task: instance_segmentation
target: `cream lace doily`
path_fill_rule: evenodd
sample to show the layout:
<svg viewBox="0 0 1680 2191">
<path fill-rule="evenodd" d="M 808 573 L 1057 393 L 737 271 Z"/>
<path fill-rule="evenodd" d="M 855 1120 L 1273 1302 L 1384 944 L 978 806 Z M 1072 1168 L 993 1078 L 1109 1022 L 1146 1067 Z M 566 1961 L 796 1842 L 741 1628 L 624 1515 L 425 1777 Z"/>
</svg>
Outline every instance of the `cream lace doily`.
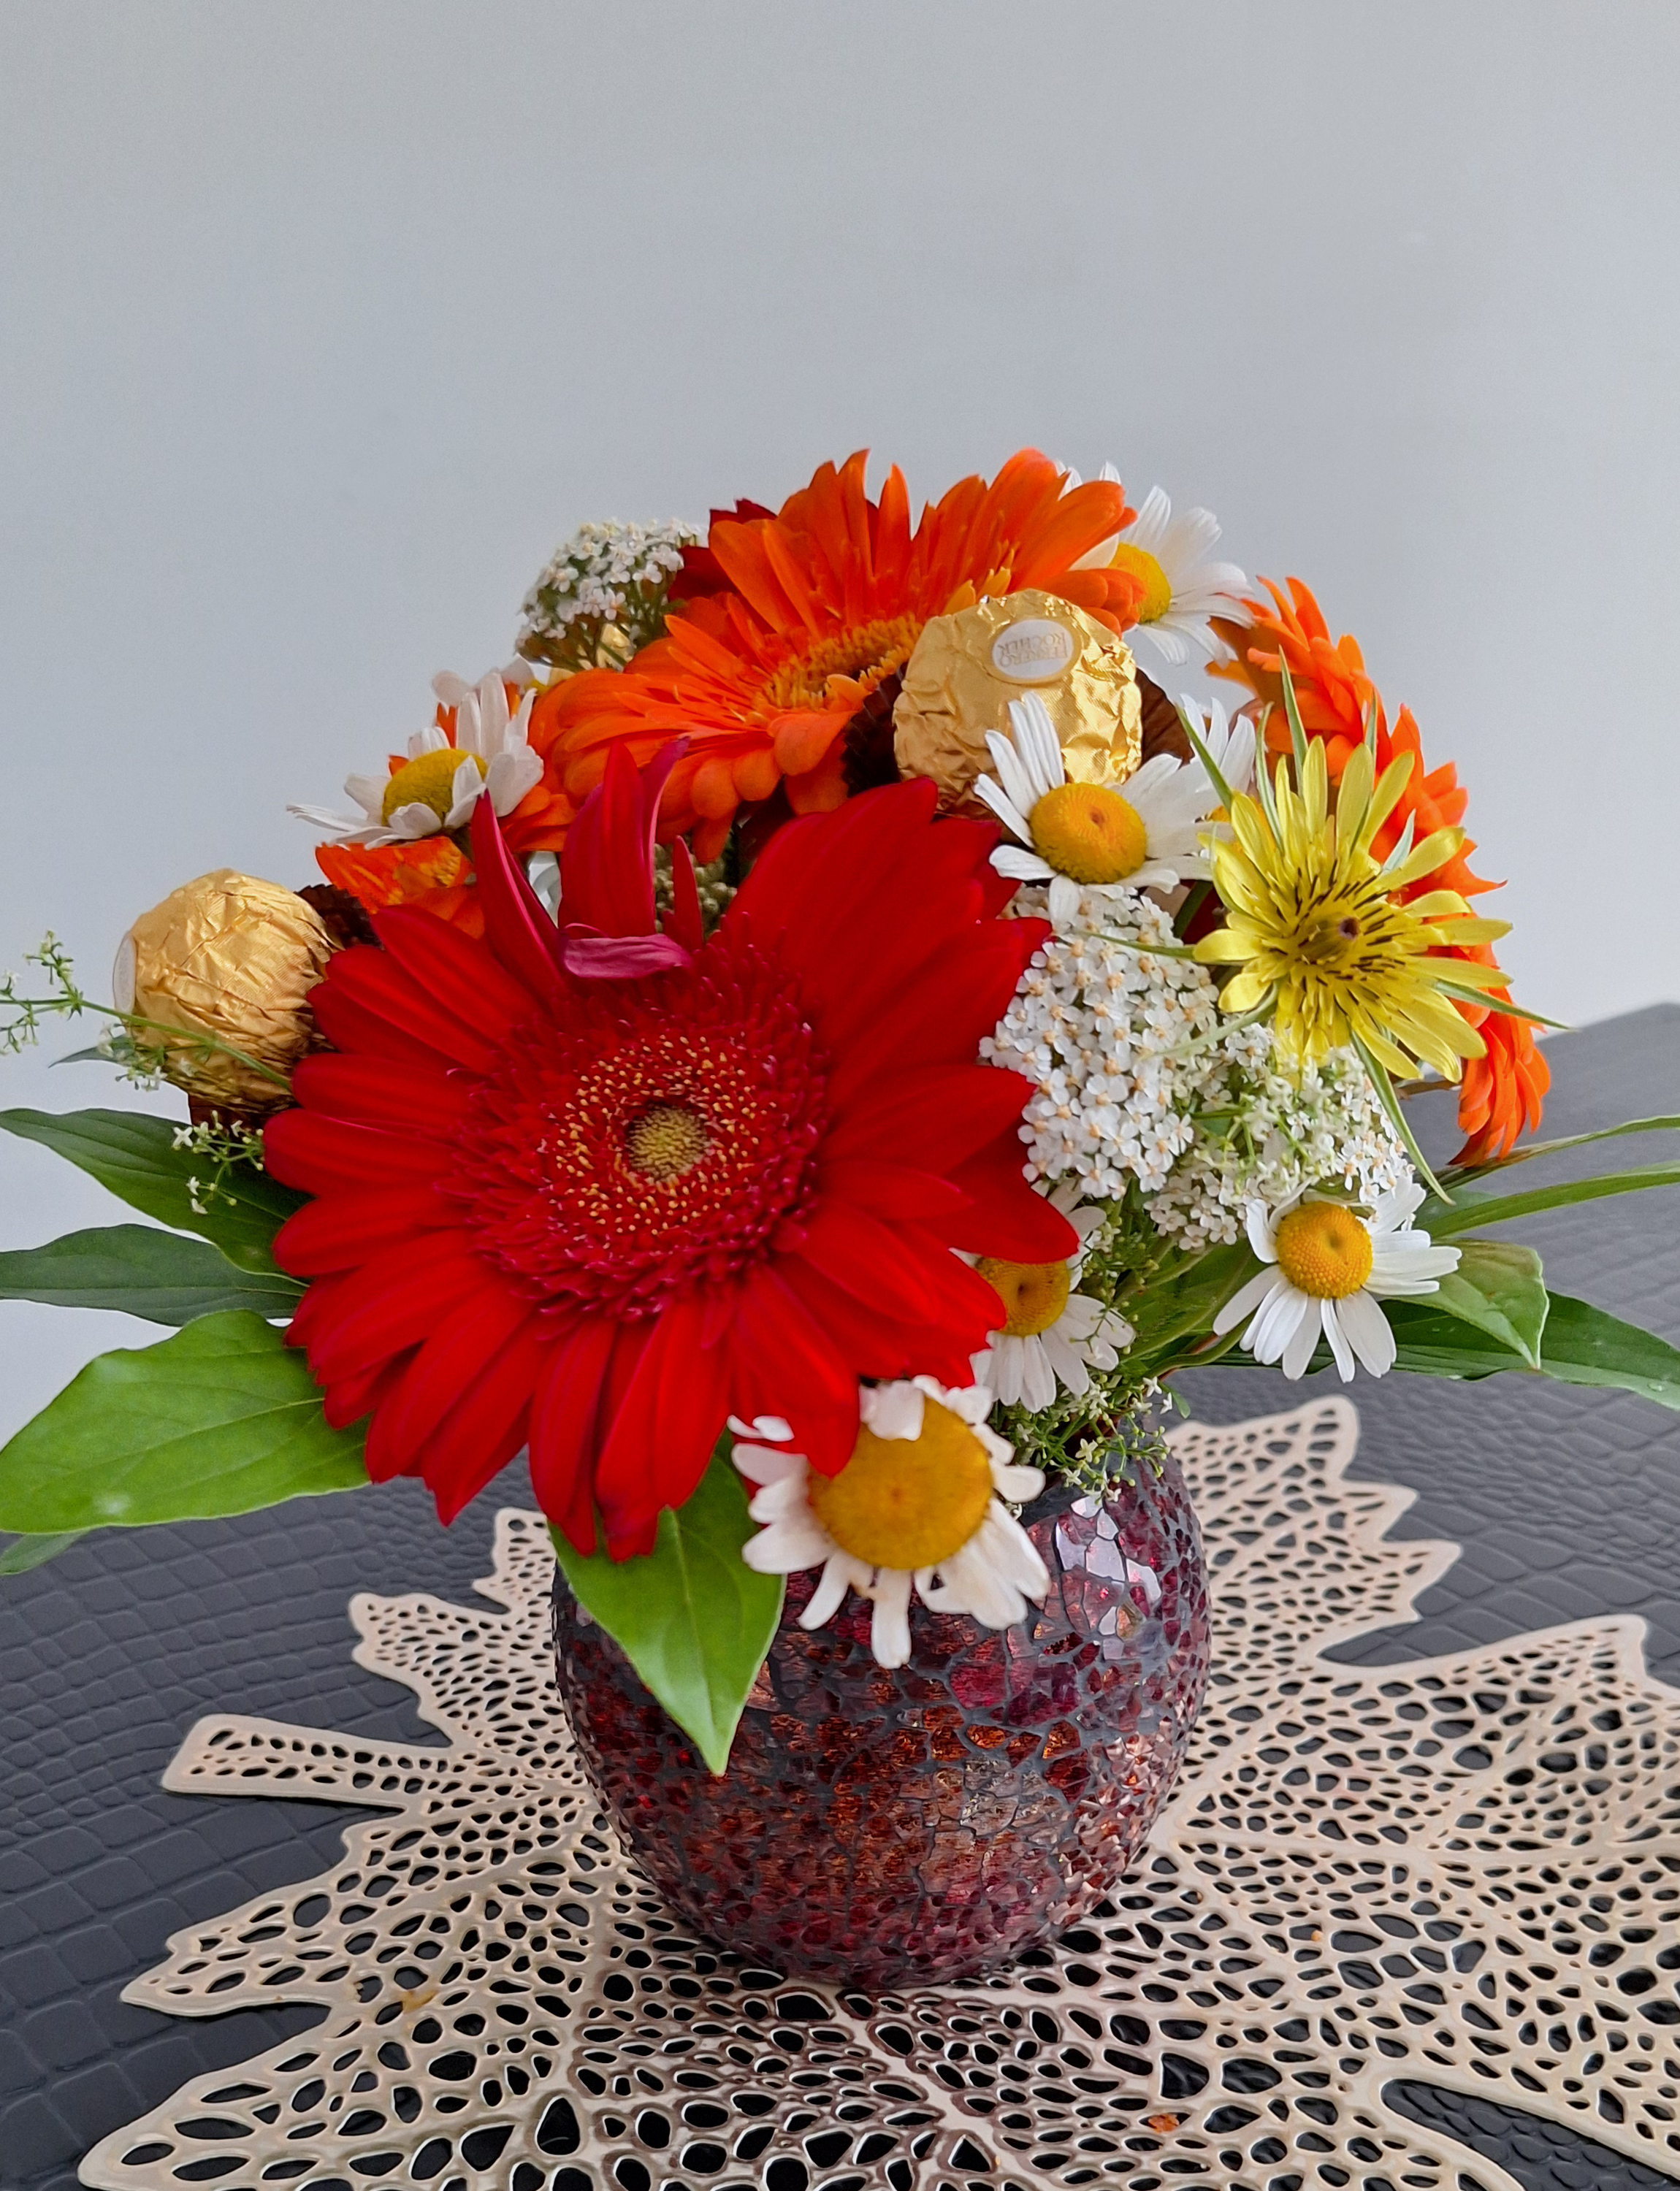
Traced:
<svg viewBox="0 0 1680 2191">
<path fill-rule="evenodd" d="M 1384 2105 L 1385 2084 L 1412 2079 L 1529 2109 L 1663 2170 L 1679 2154 L 1680 1699 L 1644 1673 L 1637 1620 L 1584 1621 L 1460 1655 L 1366 1669 L 1325 1662 L 1326 1648 L 1409 1618 L 1415 1596 L 1455 1558 L 1447 1544 L 1382 1541 L 1410 1494 L 1344 1479 L 1357 1440 L 1353 1408 L 1334 1397 L 1229 1429 L 1189 1425 L 1173 1437 L 1202 1515 L 1216 1605 L 1215 1678 L 1182 1783 L 1112 1910 L 997 1978 L 873 2001 L 741 1966 L 672 1921 L 593 1806 L 555 1697 L 548 1627 L 552 1560 L 537 1516 L 502 1512 L 485 1608 L 416 1596 L 354 1600 L 360 1663 L 410 1687 L 445 1743 L 404 1748 L 242 1716 L 201 1721 L 166 1776 L 177 1792 L 333 1800 L 390 1814 L 346 1831 L 345 1860 L 326 1875 L 173 1937 L 168 1961 L 123 1997 L 182 2017 L 286 2001 L 320 2005 L 319 2025 L 233 2070 L 208 2074 L 90 2153 L 81 2175 L 104 2191 L 176 2191 L 183 2184 L 349 2191 L 385 2177 L 446 2191 L 931 2191 L 1050 2186 L 1359 2187 L 1359 2191 L 1520 2190 L 1512 2177 Z"/>
</svg>

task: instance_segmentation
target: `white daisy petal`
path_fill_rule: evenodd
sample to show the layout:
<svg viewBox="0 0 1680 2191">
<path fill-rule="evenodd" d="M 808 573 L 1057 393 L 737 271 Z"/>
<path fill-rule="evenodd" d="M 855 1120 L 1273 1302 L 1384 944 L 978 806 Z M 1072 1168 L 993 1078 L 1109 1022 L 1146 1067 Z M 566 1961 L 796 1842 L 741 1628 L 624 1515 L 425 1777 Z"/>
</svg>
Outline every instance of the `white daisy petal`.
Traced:
<svg viewBox="0 0 1680 2191">
<path fill-rule="evenodd" d="M 831 1619 L 842 1603 L 853 1580 L 857 1564 L 843 1553 L 835 1551 L 829 1557 L 814 1594 L 800 1618 L 800 1625 L 808 1630 L 821 1627 Z"/>
<path fill-rule="evenodd" d="M 383 819 L 383 804 L 384 791 L 390 778 L 362 774 L 352 774 L 345 779 L 345 791 L 362 807 L 370 822 L 379 823 Z"/>
<path fill-rule="evenodd" d="M 1049 880 L 1054 879 L 1056 872 L 1036 853 L 1012 845 L 999 845 L 990 855 L 990 862 L 995 872 L 1018 880 Z"/>
<path fill-rule="evenodd" d="M 743 1562 L 755 1571 L 768 1574 L 786 1574 L 805 1570 L 824 1560 L 834 1549 L 830 1539 L 817 1527 L 800 1528 L 794 1523 L 771 1523 L 747 1539 L 741 1551 Z"/>
<path fill-rule="evenodd" d="M 1051 719 L 1042 699 L 1035 692 L 1008 705 L 1014 740 L 1034 794 L 1034 802 L 1066 782 L 1065 765 Z M 1023 805 L 1023 810 L 1030 819 L 1031 806 Z"/>
<path fill-rule="evenodd" d="M 1069 925 L 1078 915 L 1080 901 L 1080 887 L 1065 874 L 1054 874 L 1051 879 L 1048 895 L 1048 910 L 1051 923 L 1059 928 Z"/>
<path fill-rule="evenodd" d="M 1212 1327 L 1216 1335 L 1223 1335 L 1260 1307 L 1279 1282 L 1275 1271 L 1267 1268 L 1249 1280 L 1216 1314 Z"/>
<path fill-rule="evenodd" d="M 1045 1479 L 1042 1471 L 1025 1465 L 1005 1463 L 995 1465 L 993 1470 L 994 1484 L 1000 1497 L 1016 1505 L 1027 1504 L 1043 1492 Z"/>
<path fill-rule="evenodd" d="M 1256 1319 L 1253 1339 L 1247 1343 L 1258 1361 L 1268 1363 L 1280 1360 L 1296 1340 L 1303 1326 L 1310 1318 L 1315 1339 L 1318 1318 L 1316 1300 L 1284 1281 L 1275 1289 Z"/>
<path fill-rule="evenodd" d="M 1020 822 L 1019 834 L 1030 842 L 1026 823 L 1033 805 L 1036 803 L 1036 794 L 1013 741 L 999 732 L 988 733 L 987 743 L 997 771 L 997 783 Z"/>
<path fill-rule="evenodd" d="M 1002 785 L 989 775 L 982 774 L 977 777 L 972 788 L 976 795 L 990 808 L 1005 828 L 1023 843 L 1030 844 L 1030 832 L 1025 819 Z"/>
<path fill-rule="evenodd" d="M 1321 1304 L 1321 1318 L 1324 1334 L 1330 1346 L 1339 1375 L 1342 1382 L 1352 1382 L 1355 1374 L 1354 1357 L 1341 1325 L 1337 1302 L 1326 1299 Z"/>
<path fill-rule="evenodd" d="M 760 1415 L 748 1422 L 732 1414 L 727 1418 L 727 1427 L 737 1437 L 781 1443 L 790 1441 L 793 1434 L 791 1427 L 785 1419 L 772 1415 Z"/>
<path fill-rule="evenodd" d="M 874 1601 L 871 1634 L 872 1650 L 878 1665 L 892 1670 L 908 1664 L 910 1655 L 908 1609 L 912 1576 L 903 1570 L 879 1569 L 868 1593 Z"/>
<path fill-rule="evenodd" d="M 860 1418 L 876 1437 L 885 1439 L 914 1441 L 920 1437 L 923 1428 L 925 1403 L 925 1392 L 915 1382 L 897 1381 L 863 1388 L 860 1397 Z"/>
<path fill-rule="evenodd" d="M 498 754 L 490 760 L 485 782 L 494 811 L 499 817 L 506 817 L 543 779 L 543 765 L 539 756 L 527 746 L 520 745 Z"/>
<path fill-rule="evenodd" d="M 1253 1251 L 1260 1260 L 1268 1264 L 1275 1264 L 1277 1258 L 1274 1228 L 1272 1215 L 1262 1202 L 1250 1201 L 1247 1205 L 1244 1213 L 1245 1229 Z"/>
<path fill-rule="evenodd" d="M 1315 1352 L 1322 1324 L 1321 1303 L 1309 1296 L 1300 1295 L 1303 1310 L 1284 1349 L 1281 1360 L 1283 1375 L 1294 1381 L 1304 1374 Z"/>
<path fill-rule="evenodd" d="M 1393 1331 L 1378 1304 L 1368 1292 L 1361 1291 L 1337 1302 L 1337 1312 L 1344 1335 L 1368 1372 L 1374 1376 L 1381 1377 L 1393 1366 L 1398 1349 Z"/>
</svg>

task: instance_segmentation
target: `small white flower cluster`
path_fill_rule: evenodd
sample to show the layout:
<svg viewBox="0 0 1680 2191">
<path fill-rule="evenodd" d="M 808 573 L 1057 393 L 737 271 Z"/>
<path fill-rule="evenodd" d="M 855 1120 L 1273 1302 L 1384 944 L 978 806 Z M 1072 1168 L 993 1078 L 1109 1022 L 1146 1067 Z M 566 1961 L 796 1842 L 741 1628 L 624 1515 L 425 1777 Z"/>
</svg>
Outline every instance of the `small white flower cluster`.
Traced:
<svg viewBox="0 0 1680 2191">
<path fill-rule="evenodd" d="M 675 520 L 662 524 L 641 525 L 608 521 L 585 523 L 557 549 L 525 598 L 517 651 L 527 659 L 560 659 L 569 653 L 579 624 L 599 629 L 611 625 L 624 632 L 632 651 L 656 634 L 644 626 L 662 611 L 666 586 L 682 565 L 682 549 L 702 537 L 695 529 Z"/>
<path fill-rule="evenodd" d="M 1193 1143 L 1149 1207 L 1154 1224 L 1188 1249 L 1233 1241 L 1242 1235 L 1245 1204 L 1258 1198 L 1272 1208 L 1282 1206 L 1307 1187 L 1339 1185 L 1367 1204 L 1412 1184 L 1413 1169 L 1355 1052 L 1335 1051 L 1296 1080 L 1276 1070 L 1268 1030 L 1256 1027 L 1234 1031 L 1222 1047 L 1227 1062 L 1223 1094 L 1214 1094 L 1218 1127 L 1198 1128 Z"/>
<path fill-rule="evenodd" d="M 980 1051 L 990 1062 L 1019 1071 L 1036 1084 L 1022 1118 L 1029 1178 L 1076 1181 L 1091 1199 L 1117 1200 L 1133 1179 L 1148 1192 L 1159 1190 L 1195 1135 L 1191 1118 L 1223 1076 L 1216 985 L 1205 970 L 1183 959 L 1155 955 L 1150 945 L 1176 948 L 1170 916 L 1154 900 L 1085 888 L 1071 918 L 1034 955 L 999 1026 Z M 1042 915 L 1046 891 L 1029 885 L 1017 892 L 1011 911 Z"/>
<path fill-rule="evenodd" d="M 1158 1230 L 1189 1249 L 1237 1239 L 1248 1198 L 1282 1199 L 1307 1185 L 1338 1181 L 1369 1198 L 1409 1182 L 1412 1172 L 1356 1056 L 1336 1053 L 1298 1083 L 1274 1069 L 1269 1032 L 1221 1020 L 1216 982 L 1201 965 L 1161 953 L 1176 948 L 1170 915 L 1153 897 L 1083 891 L 1073 918 L 1035 953 L 994 1036 L 980 1045 L 988 1061 L 1021 1072 L 1036 1085 L 1022 1118 L 1029 1178 L 1075 1181 L 1090 1199 L 1117 1201 L 1136 1181 Z M 1042 914 L 1045 890 L 1023 887 L 1011 910 Z"/>
</svg>

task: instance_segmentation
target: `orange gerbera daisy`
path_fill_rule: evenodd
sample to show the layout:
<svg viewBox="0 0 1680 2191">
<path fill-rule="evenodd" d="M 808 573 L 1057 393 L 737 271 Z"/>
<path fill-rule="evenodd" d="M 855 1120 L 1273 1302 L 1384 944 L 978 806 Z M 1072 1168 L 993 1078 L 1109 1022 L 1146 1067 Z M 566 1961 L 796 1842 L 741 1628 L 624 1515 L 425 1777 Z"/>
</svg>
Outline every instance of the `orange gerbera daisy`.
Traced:
<svg viewBox="0 0 1680 2191">
<path fill-rule="evenodd" d="M 959 482 L 912 527 L 907 488 L 895 467 L 875 501 L 864 492 L 865 452 L 838 468 L 826 464 L 773 515 L 718 515 L 664 636 L 641 650 L 624 672 L 584 672 L 540 697 L 533 712 L 530 739 L 578 803 L 603 776 L 610 751 L 622 744 L 643 762 L 675 735 L 690 742 L 667 785 L 660 834 L 692 831 L 696 858 L 715 857 L 738 806 L 768 800 L 783 784 L 794 812 L 832 809 L 855 790 L 891 778 L 891 709 L 902 670 L 927 619 L 987 596 L 1039 588 L 1075 603 L 1119 632 L 1136 619 L 1142 584 L 1130 571 L 1074 569 L 1079 559 L 1130 520 L 1121 487 L 1106 480 L 1069 487 L 1066 471 L 1034 450 L 1014 455 L 989 485 L 977 475 Z"/>
<path fill-rule="evenodd" d="M 433 681 L 438 697 L 433 727 L 411 741 L 408 754 L 388 755 L 389 786 L 384 805 L 407 798 L 432 807 L 438 818 L 428 834 L 391 841 L 384 830 L 361 830 L 316 847 L 316 862 L 329 881 L 350 894 L 371 913 L 400 906 L 416 906 L 450 922 L 474 938 L 484 935 L 484 921 L 464 828 L 447 828 L 452 793 L 451 760 L 494 747 L 486 728 L 493 714 L 498 724 L 518 715 L 524 693 L 513 680 L 493 674 L 475 688 L 444 674 Z M 542 777 L 504 813 L 498 800 L 504 841 L 517 856 L 560 849 L 577 809 L 545 770 Z M 352 779 L 350 786 L 379 809 L 378 788 L 372 780 Z M 487 788 L 494 794 L 498 786 L 493 764 Z M 464 706 L 470 717 L 464 732 L 460 717 Z M 300 809 L 317 821 L 333 818 Z M 358 841 L 372 834 L 386 841 Z M 500 704 L 493 688 L 500 681 Z"/>
<path fill-rule="evenodd" d="M 1213 674 L 1238 680 L 1273 709 L 1267 727 L 1267 747 L 1275 755 L 1290 751 L 1290 730 L 1284 705 L 1283 665 L 1287 664 L 1303 728 L 1324 743 L 1330 780 L 1338 782 L 1349 755 L 1364 737 L 1367 718 L 1375 712 L 1378 772 L 1399 753 L 1413 754 L 1413 769 L 1394 810 L 1372 844 L 1377 857 L 1386 857 L 1411 821 L 1415 841 L 1461 822 L 1468 800 L 1451 764 L 1426 771 L 1418 728 L 1409 710 L 1403 707 L 1391 729 L 1380 692 L 1366 671 L 1358 642 L 1348 634 L 1333 640 L 1316 599 L 1302 581 L 1290 578 L 1285 590 L 1262 578 L 1272 604 L 1248 600 L 1253 628 L 1216 619 L 1214 629 L 1231 652 L 1231 660 L 1212 665 Z M 1457 1008 L 1484 1037 L 1485 1055 L 1466 1061 L 1460 1092 L 1459 1121 L 1467 1138 L 1455 1161 L 1476 1164 L 1506 1152 L 1524 1129 L 1537 1127 L 1551 1074 L 1535 1044 L 1533 1025 L 1462 1001 Z M 1466 838 L 1455 856 L 1407 888 L 1404 897 L 1445 888 L 1471 897 L 1500 886 L 1476 877 L 1467 864 L 1475 841 Z M 1497 964 L 1489 948 L 1464 946 L 1449 953 L 1490 966 Z M 1508 1003 L 1508 992 L 1492 992 Z"/>
</svg>

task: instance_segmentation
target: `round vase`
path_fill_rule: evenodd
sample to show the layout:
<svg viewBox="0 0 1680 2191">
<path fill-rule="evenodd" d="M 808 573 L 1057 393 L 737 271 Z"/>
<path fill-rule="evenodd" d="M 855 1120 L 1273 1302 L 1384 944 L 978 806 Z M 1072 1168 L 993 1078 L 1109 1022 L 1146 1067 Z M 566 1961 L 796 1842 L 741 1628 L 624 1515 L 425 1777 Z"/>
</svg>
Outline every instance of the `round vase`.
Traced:
<svg viewBox="0 0 1680 2191">
<path fill-rule="evenodd" d="M 1209 1623 L 1200 1540 L 1183 1478 L 1171 1459 L 1130 1463 L 1101 1503 L 1064 1487 L 1047 1494 L 1021 1516 L 1052 1578 L 1044 1605 L 1007 1631 L 911 1603 L 909 1664 L 883 1670 L 869 1649 L 871 1605 L 851 1594 L 829 1625 L 809 1633 L 798 1625 L 818 1574 L 790 1576 L 782 1621 L 742 1716 L 726 1775 L 714 1777 L 614 1643 L 556 1579 L 554 1625 L 560 1685 L 585 1770 L 623 1837 L 675 1911 L 714 1941 L 777 1969 L 878 1989 L 948 1980 L 995 1966 L 1051 1938 L 1092 1909 L 1125 1874 L 1176 1777 L 1208 1678 Z"/>
</svg>

